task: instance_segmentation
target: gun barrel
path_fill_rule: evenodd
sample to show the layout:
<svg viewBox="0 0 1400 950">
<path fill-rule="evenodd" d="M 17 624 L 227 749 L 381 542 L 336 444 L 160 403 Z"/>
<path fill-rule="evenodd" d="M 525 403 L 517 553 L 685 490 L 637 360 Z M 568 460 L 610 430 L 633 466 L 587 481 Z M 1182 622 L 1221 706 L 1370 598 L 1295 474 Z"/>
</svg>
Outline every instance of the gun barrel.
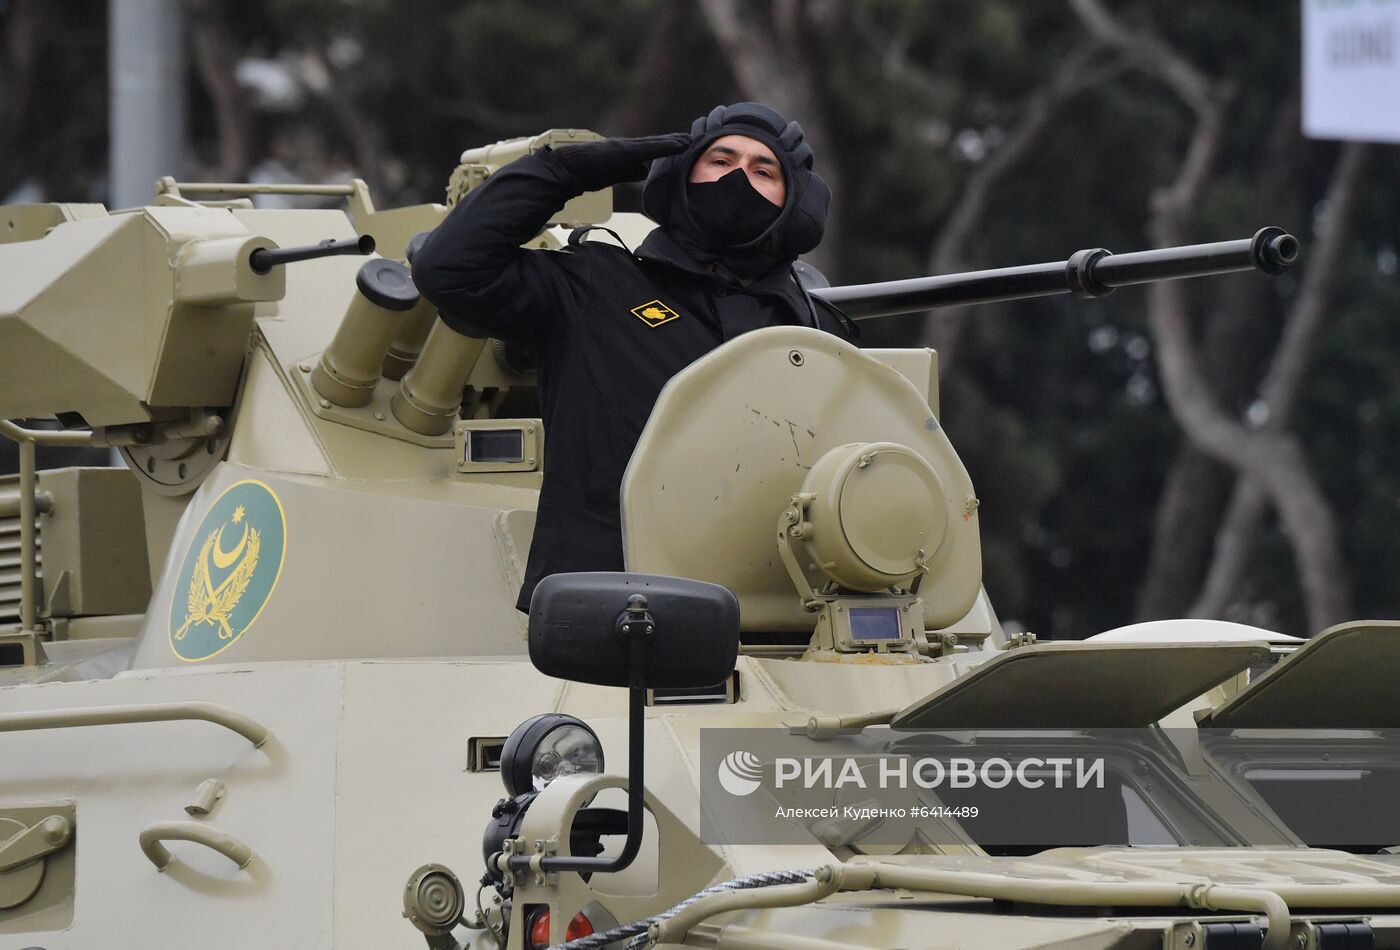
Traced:
<svg viewBox="0 0 1400 950">
<path fill-rule="evenodd" d="M 1169 279 L 1212 275 L 1258 269 L 1269 274 L 1281 273 L 1297 260 L 1300 245 L 1296 238 L 1279 228 L 1267 227 L 1248 239 L 1167 248 L 1115 255 L 1104 249 L 1083 249 L 1065 261 L 868 284 L 815 289 L 810 292 L 856 320 L 921 311 L 941 307 L 1071 293 L 1081 297 L 1102 297 L 1117 287 Z"/>
<path fill-rule="evenodd" d="M 248 259 L 252 269 L 259 274 L 267 274 L 273 267 L 294 262 L 336 255 L 367 255 L 373 253 L 376 245 L 373 236 L 365 234 L 356 238 L 339 240 L 329 239 L 314 245 L 284 248 L 254 250 Z"/>
</svg>

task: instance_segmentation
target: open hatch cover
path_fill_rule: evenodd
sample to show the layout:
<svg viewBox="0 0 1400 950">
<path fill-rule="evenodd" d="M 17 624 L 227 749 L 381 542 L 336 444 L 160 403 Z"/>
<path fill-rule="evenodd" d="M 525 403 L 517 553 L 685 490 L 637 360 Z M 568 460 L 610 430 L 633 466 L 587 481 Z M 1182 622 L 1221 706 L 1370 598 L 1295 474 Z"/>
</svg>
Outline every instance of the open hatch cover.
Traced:
<svg viewBox="0 0 1400 950">
<path fill-rule="evenodd" d="M 1188 644 L 1115 644 L 1045 643 L 1007 651 L 897 713 L 890 725 L 896 729 L 1141 728 L 1150 724 L 1270 654 L 1266 642 Z"/>
<path fill-rule="evenodd" d="M 1400 667 L 1400 621 L 1360 621 L 1334 626 L 1312 638 L 1268 673 L 1200 721 L 1200 727 L 1236 729 L 1363 729 L 1400 728 L 1400 693 L 1396 689 L 1396 672 Z"/>
</svg>

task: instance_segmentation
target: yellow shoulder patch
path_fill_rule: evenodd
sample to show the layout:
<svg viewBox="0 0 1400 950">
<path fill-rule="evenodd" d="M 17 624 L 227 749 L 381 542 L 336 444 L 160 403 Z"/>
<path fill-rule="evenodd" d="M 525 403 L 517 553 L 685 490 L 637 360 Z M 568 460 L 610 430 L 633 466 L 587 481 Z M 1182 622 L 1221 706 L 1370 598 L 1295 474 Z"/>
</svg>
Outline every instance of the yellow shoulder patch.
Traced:
<svg viewBox="0 0 1400 950">
<path fill-rule="evenodd" d="M 679 318 L 679 314 L 671 308 L 657 299 L 631 309 L 631 312 L 649 326 L 653 328 Z"/>
</svg>

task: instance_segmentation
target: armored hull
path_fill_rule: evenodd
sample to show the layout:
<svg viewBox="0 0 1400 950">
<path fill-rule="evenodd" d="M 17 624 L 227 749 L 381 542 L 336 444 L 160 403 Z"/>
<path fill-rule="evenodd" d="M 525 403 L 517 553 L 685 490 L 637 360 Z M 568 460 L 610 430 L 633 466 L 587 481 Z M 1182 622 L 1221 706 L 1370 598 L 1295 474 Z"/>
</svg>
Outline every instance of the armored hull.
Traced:
<svg viewBox="0 0 1400 950">
<path fill-rule="evenodd" d="M 727 947 L 1311 947 L 1400 945 L 1400 888 L 1386 803 L 1398 785 L 1389 745 L 1400 711 L 1385 681 L 1400 635 L 1387 621 L 1348 624 L 1307 641 L 1209 620 L 1148 624 L 1070 645 L 1004 637 L 981 582 L 977 494 L 939 420 L 936 354 L 926 350 L 861 350 L 810 329 L 770 327 L 724 345 L 671 380 L 632 458 L 621 496 L 628 573 L 589 581 L 601 621 L 563 593 L 528 616 L 515 611 L 548 448 L 532 373 L 507 349 L 450 332 L 404 281 L 410 237 L 442 219 L 438 204 L 377 212 L 361 182 L 342 188 L 350 212 L 255 210 L 232 184 L 210 202 L 169 181 L 153 207 L 112 214 L 88 205 L 0 208 L 14 241 L 0 246 L 0 415 L 59 418 L 57 428 L 5 422 L 5 434 L 26 444 L 26 470 L 0 497 L 0 512 L 14 524 L 14 607 L 0 638 L 0 946 L 89 946 L 532 947 L 579 940 Z M 1292 262 L 1297 244 L 1266 232 L 1222 250 L 1112 257 L 1097 251 L 1014 275 L 813 293 L 861 315 L 938 302 L 1054 291 L 1102 292 L 1120 283 Z M 32 472 L 32 445 L 48 440 L 118 447 L 128 469 Z M 592 194 L 564 209 L 535 245 L 558 248 L 567 226 L 601 222 L 630 235 L 649 226 Z M 453 183 L 458 195 L 519 152 L 585 135 L 567 130 L 467 153 Z M 692 630 L 684 599 L 736 607 L 732 620 Z M 577 637 L 578 669 L 557 663 L 561 630 Z M 728 643 L 724 669 L 705 670 L 698 655 Z M 620 644 L 646 616 L 648 647 Z"/>
</svg>

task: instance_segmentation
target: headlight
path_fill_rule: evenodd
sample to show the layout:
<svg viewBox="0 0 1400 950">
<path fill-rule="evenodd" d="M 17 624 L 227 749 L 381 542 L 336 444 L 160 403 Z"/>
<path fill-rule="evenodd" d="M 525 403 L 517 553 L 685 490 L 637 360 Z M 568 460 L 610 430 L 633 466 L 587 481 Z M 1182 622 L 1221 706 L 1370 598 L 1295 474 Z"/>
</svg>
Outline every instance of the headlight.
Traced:
<svg viewBox="0 0 1400 950">
<path fill-rule="evenodd" d="M 530 718 L 522 723 L 511 733 L 502 750 L 501 769 L 504 784 L 511 797 L 541 791 L 558 776 L 580 773 L 597 774 L 603 771 L 604 763 L 602 747 L 595 733 L 581 719 L 561 713 L 547 713 Z"/>
</svg>

